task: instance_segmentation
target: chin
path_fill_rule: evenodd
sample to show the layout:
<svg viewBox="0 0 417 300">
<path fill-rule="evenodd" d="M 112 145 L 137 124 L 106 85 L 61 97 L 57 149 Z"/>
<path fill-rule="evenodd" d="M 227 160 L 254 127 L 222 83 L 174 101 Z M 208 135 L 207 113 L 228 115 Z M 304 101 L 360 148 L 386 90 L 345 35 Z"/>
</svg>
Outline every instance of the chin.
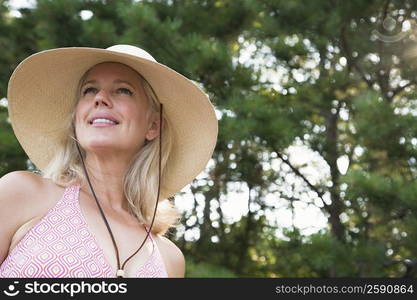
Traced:
<svg viewBox="0 0 417 300">
<path fill-rule="evenodd" d="M 112 149 L 116 148 L 120 148 L 120 142 L 117 141 L 113 139 L 106 138 L 106 139 L 95 140 L 91 140 L 85 141 L 82 143 L 84 149 L 93 150 L 97 149 L 98 150 Z"/>
</svg>

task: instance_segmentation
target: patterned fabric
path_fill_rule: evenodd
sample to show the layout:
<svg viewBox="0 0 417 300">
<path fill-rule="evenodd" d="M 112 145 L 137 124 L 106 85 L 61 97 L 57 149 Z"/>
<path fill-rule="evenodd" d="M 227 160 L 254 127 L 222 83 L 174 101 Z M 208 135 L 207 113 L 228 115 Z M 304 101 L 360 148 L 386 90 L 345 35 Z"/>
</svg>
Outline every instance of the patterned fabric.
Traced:
<svg viewBox="0 0 417 300">
<path fill-rule="evenodd" d="M 115 277 L 115 272 L 107 261 L 93 234 L 89 231 L 88 226 L 84 218 L 79 205 L 79 193 L 80 185 L 66 188 L 62 197 L 57 203 L 36 225 L 31 228 L 12 250 L 0 266 L 0 277 L 29 278 L 103 278 Z M 151 234 L 150 236 L 153 246 L 152 254 L 137 272 L 137 277 L 169 277 L 158 248 Z"/>
</svg>

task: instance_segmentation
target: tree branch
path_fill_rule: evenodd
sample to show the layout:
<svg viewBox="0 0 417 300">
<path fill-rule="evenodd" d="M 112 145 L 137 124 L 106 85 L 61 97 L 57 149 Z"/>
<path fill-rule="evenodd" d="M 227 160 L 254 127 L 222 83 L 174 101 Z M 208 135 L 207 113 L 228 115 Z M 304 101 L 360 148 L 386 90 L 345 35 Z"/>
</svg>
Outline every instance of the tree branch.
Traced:
<svg viewBox="0 0 417 300">
<path fill-rule="evenodd" d="M 356 59 L 352 56 L 352 52 L 349 44 L 347 40 L 347 35 L 346 30 L 347 25 L 348 24 L 344 23 L 341 29 L 340 38 L 341 44 L 341 48 L 346 56 L 347 60 L 348 67 L 348 71 L 351 71 L 351 69 L 355 69 L 359 74 L 362 79 L 366 82 L 368 86 L 372 88 L 374 82 L 366 77 L 365 73 L 362 68 L 358 63 Z"/>
<path fill-rule="evenodd" d="M 395 97 L 395 96 L 401 92 L 406 88 L 413 85 L 417 84 L 414 80 L 411 80 L 411 81 L 404 85 L 405 86 L 400 86 L 395 89 L 392 92 L 391 90 L 392 94 L 390 97 L 391 99 Z"/>
<path fill-rule="evenodd" d="M 326 202 L 324 201 L 323 196 L 324 193 L 322 192 L 309 181 L 304 175 L 300 173 L 300 171 L 291 164 L 288 159 L 286 159 L 281 155 L 279 151 L 274 151 L 276 152 L 278 157 L 286 164 L 290 167 L 290 169 L 306 183 L 313 191 L 317 193 L 318 197 L 322 200 L 324 206 L 327 206 Z"/>
</svg>

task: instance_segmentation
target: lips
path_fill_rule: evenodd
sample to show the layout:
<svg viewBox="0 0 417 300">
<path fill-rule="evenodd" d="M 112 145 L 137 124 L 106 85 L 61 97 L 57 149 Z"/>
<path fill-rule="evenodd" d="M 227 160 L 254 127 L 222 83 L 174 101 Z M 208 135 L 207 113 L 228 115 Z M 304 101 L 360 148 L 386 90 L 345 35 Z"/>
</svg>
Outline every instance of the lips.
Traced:
<svg viewBox="0 0 417 300">
<path fill-rule="evenodd" d="M 120 123 L 116 118 L 111 115 L 107 113 L 99 113 L 95 114 L 90 118 L 88 122 L 90 125 L 97 124 L 102 124 L 117 125 Z"/>
<path fill-rule="evenodd" d="M 102 124 L 117 125 L 117 123 L 113 121 L 107 119 L 101 118 L 97 118 L 95 119 L 90 123 L 93 125 L 98 124 Z"/>
</svg>

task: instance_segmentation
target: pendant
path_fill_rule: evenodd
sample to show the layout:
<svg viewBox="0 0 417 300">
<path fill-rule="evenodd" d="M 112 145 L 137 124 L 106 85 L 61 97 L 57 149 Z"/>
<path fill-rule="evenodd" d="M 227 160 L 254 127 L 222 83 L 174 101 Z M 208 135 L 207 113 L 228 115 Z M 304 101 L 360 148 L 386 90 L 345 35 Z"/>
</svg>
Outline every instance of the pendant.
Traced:
<svg viewBox="0 0 417 300">
<path fill-rule="evenodd" d="M 124 270 L 122 269 L 118 269 L 120 270 L 117 270 L 116 276 L 119 277 L 124 277 Z"/>
</svg>

